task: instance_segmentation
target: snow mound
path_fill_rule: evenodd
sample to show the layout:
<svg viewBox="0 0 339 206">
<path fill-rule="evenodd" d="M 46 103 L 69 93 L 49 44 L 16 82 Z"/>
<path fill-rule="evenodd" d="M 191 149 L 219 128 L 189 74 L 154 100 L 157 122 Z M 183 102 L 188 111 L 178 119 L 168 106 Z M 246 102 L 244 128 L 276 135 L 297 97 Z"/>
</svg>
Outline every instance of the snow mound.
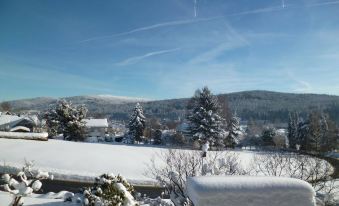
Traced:
<svg viewBox="0 0 339 206">
<path fill-rule="evenodd" d="M 218 176 L 206 176 L 202 177 L 197 177 L 189 178 L 187 184 L 188 195 L 194 204 L 196 206 L 221 206 L 226 204 L 230 206 L 290 206 L 296 205 L 301 206 L 315 206 L 315 192 L 311 185 L 304 181 L 292 178 L 276 177 L 264 177 L 242 176 Z"/>
</svg>

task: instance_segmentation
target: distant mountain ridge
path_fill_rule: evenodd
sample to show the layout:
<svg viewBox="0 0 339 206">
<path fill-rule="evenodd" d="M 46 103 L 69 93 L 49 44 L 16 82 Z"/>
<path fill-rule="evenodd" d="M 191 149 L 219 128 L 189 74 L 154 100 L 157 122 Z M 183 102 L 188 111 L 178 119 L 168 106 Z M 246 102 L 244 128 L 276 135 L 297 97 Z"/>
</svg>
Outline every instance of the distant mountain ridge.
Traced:
<svg viewBox="0 0 339 206">
<path fill-rule="evenodd" d="M 286 122 L 288 118 L 288 113 L 292 111 L 297 111 L 304 115 L 309 112 L 315 110 L 320 110 L 330 114 L 331 118 L 335 120 L 339 124 L 339 96 L 320 94 L 304 94 L 286 93 L 258 90 L 253 91 L 247 91 L 224 94 L 219 94 L 218 97 L 225 97 L 228 101 L 229 106 L 232 112 L 236 112 L 243 120 L 255 119 L 253 120 L 261 120 L 269 122 Z M 127 120 L 136 102 L 141 102 L 144 108 L 146 116 L 173 120 L 185 117 L 186 108 L 189 98 L 161 100 L 153 101 L 140 98 L 119 97 L 108 95 L 88 95 L 84 96 L 67 97 L 63 98 L 75 104 L 86 104 L 89 110 L 89 115 L 94 116 L 107 116 L 113 119 Z M 9 102 L 14 110 L 34 110 L 43 111 L 48 109 L 49 105 L 56 103 L 57 99 L 45 97 L 38 98 L 10 101 Z"/>
</svg>

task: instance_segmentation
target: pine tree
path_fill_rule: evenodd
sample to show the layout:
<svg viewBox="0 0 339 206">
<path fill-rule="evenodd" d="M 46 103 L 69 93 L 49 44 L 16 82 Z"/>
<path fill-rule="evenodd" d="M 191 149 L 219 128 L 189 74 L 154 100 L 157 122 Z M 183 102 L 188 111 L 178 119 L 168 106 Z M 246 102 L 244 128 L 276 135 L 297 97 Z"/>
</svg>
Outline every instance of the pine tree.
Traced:
<svg viewBox="0 0 339 206">
<path fill-rule="evenodd" d="M 191 99 L 189 107 L 190 112 L 187 118 L 189 122 L 189 134 L 193 136 L 193 140 L 197 140 L 202 143 L 209 141 L 211 145 L 221 147 L 225 146 L 223 142 L 225 132 L 222 128 L 222 123 L 223 119 L 219 116 L 219 105 L 217 99 L 206 86 L 202 90 L 198 89 L 195 94 Z"/>
<path fill-rule="evenodd" d="M 298 133 L 296 143 L 297 144 L 299 145 L 301 150 L 307 150 L 308 144 L 310 126 L 309 128 L 309 122 L 307 119 L 306 121 L 301 118 L 298 124 Z"/>
<path fill-rule="evenodd" d="M 240 119 L 241 118 L 237 117 L 236 113 L 235 113 L 230 120 L 229 126 L 228 131 L 229 129 L 229 133 L 228 136 L 225 138 L 224 143 L 225 141 L 225 146 L 228 147 L 234 148 L 239 142 L 239 138 L 240 126 Z"/>
<path fill-rule="evenodd" d="M 299 119 L 299 114 L 296 112 L 294 112 L 289 114 L 288 132 L 288 136 L 289 146 L 291 148 L 296 148 L 296 145 L 298 141 L 298 124 L 300 120 Z"/>
<path fill-rule="evenodd" d="M 65 139 L 70 140 L 74 140 L 76 141 L 84 139 L 85 129 L 85 123 L 83 120 L 86 116 L 87 112 L 87 108 L 85 106 L 81 105 L 77 107 L 72 105 L 71 103 L 64 100 L 57 101 L 56 108 L 51 108 L 45 115 L 46 120 L 46 124 L 47 124 L 51 135 L 55 135 L 60 132 L 62 132 Z"/>
<path fill-rule="evenodd" d="M 275 144 L 273 140 L 273 139 L 276 134 L 276 132 L 274 128 L 270 127 L 265 129 L 264 128 L 262 135 L 262 142 L 263 146 L 275 146 Z"/>
<path fill-rule="evenodd" d="M 130 118 L 130 120 L 128 124 L 129 134 L 129 143 L 135 144 L 135 141 L 140 142 L 142 141 L 143 132 L 145 128 L 146 123 L 146 119 L 143 113 L 143 110 L 140 104 L 138 103 L 137 103 Z"/>
</svg>

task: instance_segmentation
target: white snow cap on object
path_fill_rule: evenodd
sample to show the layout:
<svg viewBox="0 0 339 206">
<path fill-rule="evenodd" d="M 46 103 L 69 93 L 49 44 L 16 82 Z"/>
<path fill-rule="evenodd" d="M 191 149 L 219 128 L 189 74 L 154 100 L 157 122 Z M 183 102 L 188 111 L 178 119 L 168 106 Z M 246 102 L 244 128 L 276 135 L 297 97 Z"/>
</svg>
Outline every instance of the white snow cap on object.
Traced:
<svg viewBox="0 0 339 206">
<path fill-rule="evenodd" d="M 33 182 L 32 187 L 33 191 L 39 191 L 41 189 L 42 185 L 41 181 L 37 180 Z"/>
<path fill-rule="evenodd" d="M 207 152 L 209 148 L 209 142 L 207 141 L 206 143 L 202 145 L 202 150 L 203 152 Z"/>
<path fill-rule="evenodd" d="M 104 119 L 84 119 L 85 125 L 85 126 L 89 128 L 92 127 L 104 127 L 104 128 L 108 127 L 108 122 L 106 118 Z"/>
<path fill-rule="evenodd" d="M 48 179 L 49 177 L 49 173 L 47 172 L 42 171 L 38 170 L 38 175 L 37 173 L 36 178 L 41 179 Z"/>
<path fill-rule="evenodd" d="M 6 183 L 8 183 L 9 182 L 11 178 L 9 174 L 6 174 L 2 175 L 2 180 Z"/>
<path fill-rule="evenodd" d="M 278 177 L 261 177 L 239 176 L 204 176 L 202 177 L 194 177 L 188 179 L 187 184 L 188 195 L 194 204 L 196 206 L 208 206 L 212 205 L 217 206 L 223 206 L 226 202 L 228 206 L 277 206 L 315 206 L 315 194 L 314 190 L 310 184 L 304 181 L 298 179 Z"/>
</svg>

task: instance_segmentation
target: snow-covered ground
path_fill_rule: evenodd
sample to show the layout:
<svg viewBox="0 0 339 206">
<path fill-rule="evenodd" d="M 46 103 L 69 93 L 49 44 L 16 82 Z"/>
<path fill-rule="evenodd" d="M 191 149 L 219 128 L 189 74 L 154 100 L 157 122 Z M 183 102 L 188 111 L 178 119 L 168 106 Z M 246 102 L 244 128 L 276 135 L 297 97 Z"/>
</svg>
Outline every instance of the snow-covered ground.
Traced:
<svg viewBox="0 0 339 206">
<path fill-rule="evenodd" d="M 62 198 L 56 199 L 53 198 L 58 198 L 57 195 L 58 194 L 50 193 L 48 194 L 42 195 L 34 194 L 30 197 L 24 197 L 24 205 L 27 206 L 36 206 L 40 205 L 53 206 L 66 206 L 81 205 L 76 203 L 64 202 L 64 200 Z M 7 192 L 4 192 L 0 191 L 0 205 L 2 206 L 2 205 L 6 206 L 10 204 L 12 200 L 12 196 Z"/>
<path fill-rule="evenodd" d="M 153 157 L 155 161 L 160 167 L 162 163 L 160 154 L 166 152 L 168 149 L 143 145 L 99 144 L 54 140 L 44 141 L 31 141 L 15 139 L 0 139 L 0 173 L 16 173 L 18 168 L 21 169 L 24 164 L 25 160 L 35 161 L 35 168 L 50 172 L 58 180 L 65 180 L 81 182 L 92 182 L 94 178 L 104 173 L 108 173 L 121 174 L 130 182 L 135 185 L 155 185 L 157 181 L 146 176 L 145 173 Z M 234 151 L 238 156 L 243 167 L 249 166 L 256 154 L 265 155 L 266 153 L 260 153 L 249 151 Z"/>
<path fill-rule="evenodd" d="M 121 145 L 99 144 L 55 140 L 43 141 L 34 141 L 7 139 L 0 139 L 0 172 L 16 172 L 14 168 L 22 168 L 25 160 L 34 160 L 36 168 L 52 173 L 55 179 L 75 181 L 83 181 L 85 182 L 92 181 L 95 177 L 108 172 L 122 175 L 132 183 L 138 185 L 154 185 L 156 181 L 144 175 L 148 165 L 153 156 L 157 162 L 160 152 L 164 152 L 168 149 L 145 146 Z M 243 164 L 247 164 L 253 156 L 254 152 L 237 152 L 240 154 Z"/>
</svg>

